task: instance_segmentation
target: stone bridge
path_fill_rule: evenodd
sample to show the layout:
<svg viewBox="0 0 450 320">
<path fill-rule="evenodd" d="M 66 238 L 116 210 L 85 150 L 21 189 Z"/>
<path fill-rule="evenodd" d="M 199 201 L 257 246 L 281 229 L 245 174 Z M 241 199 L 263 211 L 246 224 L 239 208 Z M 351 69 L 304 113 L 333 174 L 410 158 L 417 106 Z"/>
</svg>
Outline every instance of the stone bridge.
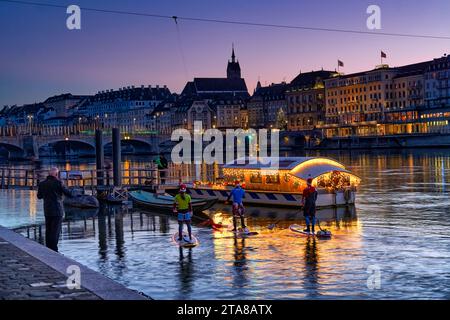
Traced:
<svg viewBox="0 0 450 320">
<path fill-rule="evenodd" d="M 57 144 L 65 144 L 69 145 L 74 149 L 84 150 L 89 154 L 95 154 L 95 135 L 21 135 L 17 136 L 0 136 L 0 151 L 7 152 L 11 158 L 39 158 L 39 156 L 47 146 L 51 146 Z M 160 145 L 164 145 L 170 137 L 151 134 L 134 134 L 128 133 L 121 135 L 122 146 L 130 145 L 148 153 L 157 153 L 161 150 Z M 112 135 L 103 134 L 103 148 L 111 146 L 112 140 Z"/>
<path fill-rule="evenodd" d="M 75 153 L 80 156 L 95 154 L 95 134 L 59 134 L 9 135 L 0 136 L 0 158 L 6 151 L 8 158 L 38 158 L 47 154 L 46 147 L 57 146 L 61 149 L 69 145 L 69 152 Z M 147 133 L 121 133 L 122 152 L 127 152 L 126 147 L 132 147 L 130 153 L 154 153 L 171 151 L 174 144 L 170 140 L 170 135 L 159 135 Z M 299 150 L 314 144 L 314 140 L 320 133 L 281 131 L 280 136 L 279 145 L 280 151 Z M 104 132 L 103 137 L 104 150 L 109 151 L 111 147 L 112 135 Z"/>
</svg>

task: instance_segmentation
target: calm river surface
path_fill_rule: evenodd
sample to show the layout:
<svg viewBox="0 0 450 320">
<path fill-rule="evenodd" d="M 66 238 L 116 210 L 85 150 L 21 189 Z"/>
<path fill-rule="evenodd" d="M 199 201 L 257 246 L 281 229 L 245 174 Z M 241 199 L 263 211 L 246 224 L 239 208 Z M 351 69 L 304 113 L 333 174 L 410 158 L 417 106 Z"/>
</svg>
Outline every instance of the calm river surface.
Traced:
<svg viewBox="0 0 450 320">
<path fill-rule="evenodd" d="M 65 223 L 60 249 L 62 253 L 129 287 L 145 293 L 156 299 L 354 299 L 399 298 L 450 299 L 450 150 L 418 150 L 401 152 L 386 151 L 374 153 L 328 153 L 324 155 L 340 160 L 363 179 L 359 189 L 356 208 L 318 212 L 321 223 L 331 229 L 334 235 L 331 240 L 314 240 L 295 235 L 286 228 L 292 223 L 302 223 L 296 212 L 279 209 L 249 208 L 249 225 L 260 235 L 243 239 L 235 239 L 229 231 L 219 232 L 197 226 L 193 229 L 201 244 L 193 249 L 180 249 L 171 242 L 171 235 L 177 231 L 177 222 L 174 218 L 125 207 L 105 207 L 93 212 L 67 212 L 70 220 Z M 12 228 L 41 223 L 43 219 L 41 202 L 36 200 L 34 191 L 0 190 L 0 224 Z M 230 223 L 229 208 L 219 204 L 208 212 L 217 222 Z M 35 240 L 40 238 L 38 228 L 21 228 L 20 232 Z M 370 276 L 379 270 L 381 278 L 380 288 L 373 288 Z M 272 232 L 266 227 L 276 220 L 275 214 L 285 218 Z M 85 167 L 90 165 L 71 163 L 72 168 Z M 131 164 L 142 163 L 144 159 L 131 159 Z"/>
</svg>

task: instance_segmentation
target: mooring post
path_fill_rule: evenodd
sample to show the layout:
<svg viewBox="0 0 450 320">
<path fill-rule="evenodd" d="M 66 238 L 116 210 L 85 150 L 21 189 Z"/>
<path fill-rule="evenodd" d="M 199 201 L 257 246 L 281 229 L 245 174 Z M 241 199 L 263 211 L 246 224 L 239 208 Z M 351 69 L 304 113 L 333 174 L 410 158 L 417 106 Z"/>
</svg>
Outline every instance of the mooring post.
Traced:
<svg viewBox="0 0 450 320">
<path fill-rule="evenodd" d="M 119 187 L 121 186 L 122 181 L 121 160 L 121 144 L 120 129 L 118 128 L 113 128 L 112 131 L 112 141 L 113 163 L 113 172 L 114 186 Z"/>
<path fill-rule="evenodd" d="M 29 186 L 28 185 L 28 180 L 29 172 L 26 168 L 25 173 L 25 187 Z"/>
<path fill-rule="evenodd" d="M 103 172 L 104 168 L 104 160 L 103 139 L 103 134 L 102 130 L 97 129 L 95 132 L 95 136 L 96 158 L 96 168 L 97 186 L 103 186 L 104 184 L 104 176 Z"/>
<path fill-rule="evenodd" d="M 2 169 L 1 174 L 1 181 L 0 188 L 3 189 L 4 189 L 5 183 L 5 169 Z"/>
</svg>

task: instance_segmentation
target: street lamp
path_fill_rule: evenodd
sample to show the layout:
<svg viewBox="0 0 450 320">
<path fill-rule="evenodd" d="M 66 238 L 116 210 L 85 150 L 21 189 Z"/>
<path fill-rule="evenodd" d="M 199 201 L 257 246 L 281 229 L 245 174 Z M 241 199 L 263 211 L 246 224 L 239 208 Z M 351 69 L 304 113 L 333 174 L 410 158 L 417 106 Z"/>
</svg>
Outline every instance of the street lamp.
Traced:
<svg viewBox="0 0 450 320">
<path fill-rule="evenodd" d="M 32 125 L 33 115 L 27 115 L 28 120 L 29 134 L 32 135 Z"/>
</svg>

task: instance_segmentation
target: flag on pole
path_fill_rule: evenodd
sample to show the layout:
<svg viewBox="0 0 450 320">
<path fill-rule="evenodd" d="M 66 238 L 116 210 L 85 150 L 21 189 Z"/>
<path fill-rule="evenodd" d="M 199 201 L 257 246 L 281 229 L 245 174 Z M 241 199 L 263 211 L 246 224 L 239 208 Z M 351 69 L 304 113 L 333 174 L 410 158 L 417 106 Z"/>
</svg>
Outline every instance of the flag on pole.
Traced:
<svg viewBox="0 0 450 320">
<path fill-rule="evenodd" d="M 342 61 L 338 60 L 338 66 L 340 67 L 344 67 L 344 63 Z"/>
<path fill-rule="evenodd" d="M 382 50 L 381 53 L 381 58 L 386 58 L 387 57 L 386 52 L 385 54 Z"/>
</svg>

